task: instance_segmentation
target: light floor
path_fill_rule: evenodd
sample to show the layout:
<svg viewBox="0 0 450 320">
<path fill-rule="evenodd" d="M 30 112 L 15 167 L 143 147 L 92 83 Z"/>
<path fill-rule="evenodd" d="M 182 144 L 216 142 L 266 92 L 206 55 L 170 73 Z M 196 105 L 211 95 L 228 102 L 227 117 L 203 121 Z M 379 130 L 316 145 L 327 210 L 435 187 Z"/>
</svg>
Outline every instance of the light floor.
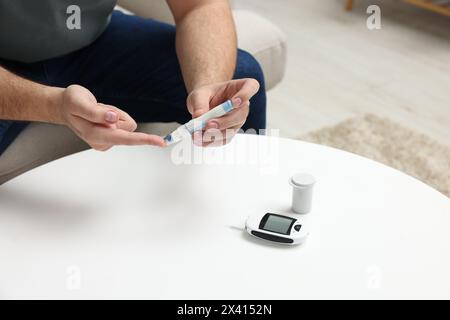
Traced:
<svg viewBox="0 0 450 320">
<path fill-rule="evenodd" d="M 235 0 L 237 7 L 253 10 L 268 18 L 283 29 L 288 36 L 288 64 L 285 80 L 269 93 L 269 127 L 280 129 L 282 136 L 297 137 L 309 131 L 333 124 L 358 114 L 368 112 L 389 117 L 414 129 L 427 134 L 442 142 L 450 144 L 450 19 L 411 6 L 396 0 L 375 1 L 357 0 L 353 12 L 344 11 L 345 0 Z M 369 31 L 366 26 L 366 8 L 371 4 L 378 4 L 382 10 L 382 30 Z"/>
</svg>

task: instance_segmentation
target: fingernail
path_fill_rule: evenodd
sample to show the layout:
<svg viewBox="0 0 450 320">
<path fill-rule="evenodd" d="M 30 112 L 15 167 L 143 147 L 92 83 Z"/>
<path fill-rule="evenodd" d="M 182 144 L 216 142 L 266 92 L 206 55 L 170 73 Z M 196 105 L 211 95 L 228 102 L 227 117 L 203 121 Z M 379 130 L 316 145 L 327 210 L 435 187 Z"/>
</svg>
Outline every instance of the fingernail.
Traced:
<svg viewBox="0 0 450 320">
<path fill-rule="evenodd" d="M 210 123 L 209 121 L 208 127 L 213 129 L 217 129 L 219 128 L 219 124 L 217 122 L 213 121 L 211 121 Z"/>
<path fill-rule="evenodd" d="M 242 99 L 238 97 L 236 99 L 235 97 L 232 101 L 232 102 L 234 106 L 235 107 L 239 107 L 242 103 Z"/>
<path fill-rule="evenodd" d="M 113 122 L 111 123 L 117 122 L 117 114 L 115 112 L 111 111 L 107 111 L 106 113 L 105 120 L 108 122 Z"/>
</svg>

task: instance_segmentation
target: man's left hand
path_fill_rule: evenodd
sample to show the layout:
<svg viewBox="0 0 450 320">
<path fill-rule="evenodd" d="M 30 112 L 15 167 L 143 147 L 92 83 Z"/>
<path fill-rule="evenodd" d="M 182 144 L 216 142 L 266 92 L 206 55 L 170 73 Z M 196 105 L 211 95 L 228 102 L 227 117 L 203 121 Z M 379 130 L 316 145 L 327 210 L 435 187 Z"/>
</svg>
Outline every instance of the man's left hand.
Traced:
<svg viewBox="0 0 450 320">
<path fill-rule="evenodd" d="M 193 138 L 195 144 L 206 146 L 211 145 L 216 146 L 228 143 L 245 122 L 249 113 L 250 100 L 258 91 L 260 86 L 257 80 L 253 79 L 238 79 L 216 84 L 209 85 L 201 87 L 192 91 L 188 97 L 187 102 L 188 109 L 193 118 L 197 118 L 211 109 L 227 100 L 231 100 L 235 109 L 220 118 L 213 119 L 208 122 L 204 132 L 195 132 Z"/>
</svg>

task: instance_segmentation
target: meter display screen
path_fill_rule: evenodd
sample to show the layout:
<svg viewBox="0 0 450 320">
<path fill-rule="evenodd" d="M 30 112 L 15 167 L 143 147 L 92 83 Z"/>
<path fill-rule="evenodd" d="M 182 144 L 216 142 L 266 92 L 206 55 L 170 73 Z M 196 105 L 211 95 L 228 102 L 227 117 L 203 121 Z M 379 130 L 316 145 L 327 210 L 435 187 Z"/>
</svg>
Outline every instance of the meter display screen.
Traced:
<svg viewBox="0 0 450 320">
<path fill-rule="evenodd" d="M 262 218 L 259 228 L 261 228 L 260 229 L 276 233 L 287 235 L 289 235 L 292 226 L 296 220 L 292 218 L 284 216 L 268 213 Z"/>
</svg>

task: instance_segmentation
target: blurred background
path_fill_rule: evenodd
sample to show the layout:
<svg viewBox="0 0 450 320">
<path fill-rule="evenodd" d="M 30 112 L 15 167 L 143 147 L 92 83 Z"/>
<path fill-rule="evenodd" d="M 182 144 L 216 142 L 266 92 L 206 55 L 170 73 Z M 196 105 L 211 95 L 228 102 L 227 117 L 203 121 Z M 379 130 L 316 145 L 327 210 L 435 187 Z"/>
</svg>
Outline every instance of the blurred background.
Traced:
<svg viewBox="0 0 450 320">
<path fill-rule="evenodd" d="M 423 132 L 443 142 L 450 142 L 450 18 L 415 7 L 402 1 L 355 0 L 352 12 L 345 11 L 346 0 L 319 1 L 315 0 L 281 0 L 277 1 L 251 0 L 234 0 L 237 7 L 255 11 L 268 18 L 287 34 L 287 65 L 285 77 L 280 85 L 269 93 L 270 104 L 270 126 L 281 129 L 282 135 L 294 137 L 366 112 L 389 117 Z M 373 4 L 380 5 L 382 16 L 382 29 L 369 31 L 365 20 L 370 16 L 366 12 L 367 7 Z"/>
</svg>

